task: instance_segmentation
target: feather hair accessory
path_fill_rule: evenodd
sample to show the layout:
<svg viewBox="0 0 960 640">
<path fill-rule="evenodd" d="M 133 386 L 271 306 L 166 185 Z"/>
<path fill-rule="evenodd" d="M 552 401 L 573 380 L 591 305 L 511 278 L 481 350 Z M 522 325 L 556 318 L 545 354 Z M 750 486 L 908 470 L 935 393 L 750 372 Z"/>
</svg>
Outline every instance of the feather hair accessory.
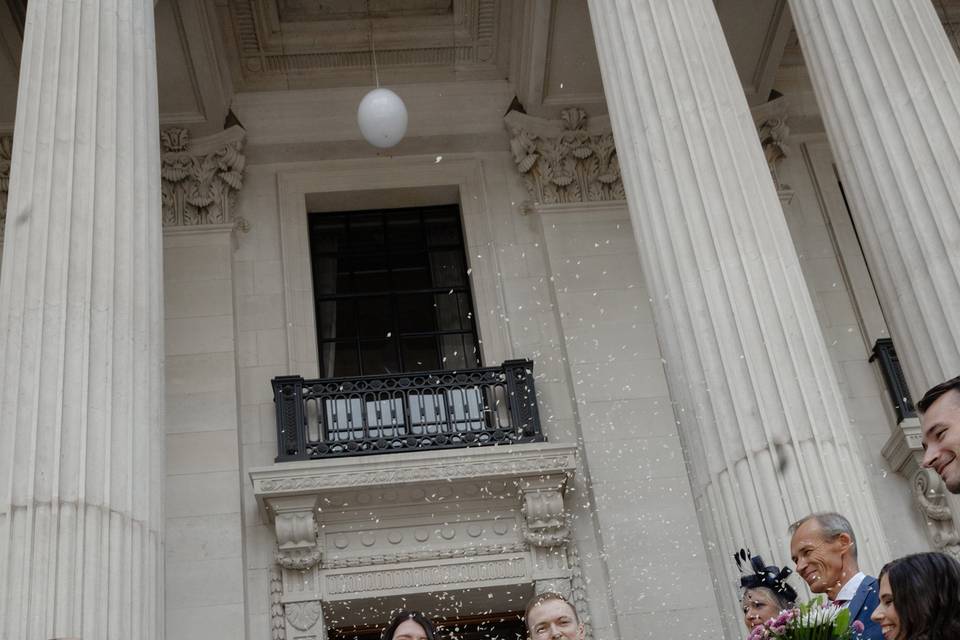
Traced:
<svg viewBox="0 0 960 640">
<path fill-rule="evenodd" d="M 751 554 L 749 550 L 741 548 L 738 552 L 734 554 L 734 558 L 742 575 L 740 582 L 742 588 L 751 589 L 761 587 L 767 588 L 792 603 L 797 600 L 797 592 L 785 581 L 792 572 L 788 567 L 781 568 L 774 565 L 766 566 L 761 556 Z"/>
</svg>

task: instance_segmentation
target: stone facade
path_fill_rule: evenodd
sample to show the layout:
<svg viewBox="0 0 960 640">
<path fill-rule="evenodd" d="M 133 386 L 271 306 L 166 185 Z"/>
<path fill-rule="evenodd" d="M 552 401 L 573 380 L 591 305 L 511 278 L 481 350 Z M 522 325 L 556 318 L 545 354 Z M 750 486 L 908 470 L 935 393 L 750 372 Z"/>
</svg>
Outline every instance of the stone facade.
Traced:
<svg viewBox="0 0 960 640">
<path fill-rule="evenodd" d="M 163 489 L 164 592 L 131 594 L 163 605 L 151 632 L 173 638 L 325 639 L 332 628 L 383 623 L 399 605 L 422 607 L 435 617 L 517 612 L 533 592 L 555 589 L 571 595 L 590 638 L 743 637 L 731 551 L 745 545 L 787 565 L 786 525 L 809 508 L 839 507 L 855 517 L 867 572 L 893 556 L 933 547 L 957 554 L 956 500 L 918 463 L 916 423 L 895 418 L 870 350 L 879 337 L 942 344 L 940 327 L 885 322 L 902 282 L 892 276 L 874 290 L 876 246 L 864 255 L 857 238 L 874 192 L 858 182 L 851 216 L 844 199 L 850 180 L 868 175 L 840 152 L 850 115 L 816 106 L 836 80 L 790 51 L 738 79 L 727 56 L 742 44 L 707 0 L 676 0 L 686 19 L 674 25 L 655 0 L 631 3 L 648 21 L 637 21 L 602 0 L 571 14 L 573 3 L 423 2 L 218 2 L 203 10 L 178 0 L 159 0 L 158 31 L 206 63 L 163 84 L 196 107 L 169 109 L 150 130 L 155 172 L 157 239 L 162 225 L 163 280 L 143 290 L 163 294 L 163 360 L 165 410 L 154 434 L 166 460 L 148 476 Z M 532 358 L 545 443 L 277 463 L 277 424 L 270 379 L 282 375 L 318 376 L 317 336 L 306 212 L 442 205 L 460 206 L 483 363 Z M 369 77 L 375 41 L 381 71 L 403 97 L 411 115 L 408 137 L 394 150 L 375 152 L 354 129 L 355 108 Z M 43 131 L 0 118 L 0 219 L 23 174 L 9 134 L 41 137 Z M 47 255 L 27 225 L 7 229 L 1 285 L 28 280 L 25 254 Z M 10 553 L 12 508 L 0 509 L 0 569 Z M 710 75 L 681 66 L 671 52 L 694 45 Z M 843 477 L 827 485 L 800 474 L 832 464 L 842 459 Z M 231 126 L 220 131 L 220 113 L 207 99 L 231 93 Z M 0 620 L 26 621 L 27 611 L 9 598 L 0 601 Z M 933 373 L 911 364 L 913 392 Z M 773 22 L 763 42 L 784 44 L 785 36 Z M 0 37 L 9 42 L 8 15 L 0 6 Z M 897 100 L 880 92 L 859 109 Z M 814 2 L 790 1 L 809 20 Z M 19 153 L 48 153 L 50 148 L 32 142 Z M 662 28 L 632 40 L 644 23 Z M 923 44 L 943 60 L 943 42 Z M 906 161 L 896 167 L 909 177 L 917 167 Z M 888 136 L 914 126 L 903 120 Z M 0 413 L 14 406 L 7 392 Z"/>
</svg>

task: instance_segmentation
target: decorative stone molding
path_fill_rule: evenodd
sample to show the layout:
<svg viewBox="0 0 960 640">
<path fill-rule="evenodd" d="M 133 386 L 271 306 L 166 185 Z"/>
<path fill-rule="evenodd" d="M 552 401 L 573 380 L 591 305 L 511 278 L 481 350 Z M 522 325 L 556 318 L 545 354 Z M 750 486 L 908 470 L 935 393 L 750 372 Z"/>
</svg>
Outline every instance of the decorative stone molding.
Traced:
<svg viewBox="0 0 960 640">
<path fill-rule="evenodd" d="M 284 606 L 282 601 L 283 591 L 283 583 L 282 574 L 279 569 L 275 568 L 270 571 L 269 589 L 271 604 L 270 610 L 271 622 L 271 640 L 286 640 L 286 627 L 284 610 Z"/>
<path fill-rule="evenodd" d="M 0 136 L 0 245 L 3 241 L 6 217 L 7 197 L 9 189 L 12 157 L 12 136 Z"/>
<path fill-rule="evenodd" d="M 914 502 L 925 520 L 928 537 L 933 547 L 960 559 L 960 531 L 957 526 L 950 497 L 946 492 L 941 479 L 931 470 L 922 468 L 920 464 L 923 454 L 921 425 L 916 417 L 903 420 L 882 449 L 882 454 L 893 470 L 910 480 Z"/>
<path fill-rule="evenodd" d="M 529 195 L 535 204 L 550 204 L 618 200 L 623 200 L 625 195 L 612 132 L 607 117 L 598 118 L 588 124 L 587 114 L 580 108 L 573 107 L 563 110 L 561 120 L 547 120 L 512 111 L 504 117 L 504 122 L 512 137 L 510 146 L 518 170 L 524 178 Z"/>
<path fill-rule="evenodd" d="M 338 599 L 358 593 L 371 594 L 387 591 L 431 588 L 455 585 L 465 585 L 510 579 L 529 579 L 528 564 L 526 558 L 519 555 L 513 558 L 423 566 L 419 566 L 327 575 L 326 590 L 329 595 Z"/>
<path fill-rule="evenodd" d="M 276 562 L 285 569 L 298 570 L 306 570 L 319 563 L 322 558 L 322 547 L 317 535 L 317 525 L 314 515 L 316 507 L 315 499 L 311 496 L 299 496 L 274 499 L 271 503 L 271 509 L 274 515 L 274 524 L 277 540 Z"/>
<path fill-rule="evenodd" d="M 287 639 L 315 634 L 317 625 L 305 633 L 292 623 L 306 620 L 311 608 L 299 606 L 293 619 L 291 603 L 321 602 L 326 616 L 334 602 L 361 600 L 398 605 L 401 597 L 438 590 L 453 592 L 488 588 L 494 599 L 481 604 L 496 607 L 499 598 L 507 602 L 514 587 L 551 583 L 564 584 L 569 592 L 573 581 L 566 543 L 571 537 L 562 495 L 576 466 L 575 446 L 540 443 L 456 450 L 424 451 L 277 464 L 249 472 L 264 521 L 272 522 L 277 538 L 276 558 L 282 582 L 281 603 L 287 608 L 281 619 L 273 618 L 275 630 L 282 621 Z"/>
<path fill-rule="evenodd" d="M 247 0 L 226 0 L 220 3 L 224 36 L 237 43 L 237 56 L 229 60 L 240 89 L 286 88 L 295 75 L 301 86 L 310 79 L 336 84 L 344 82 L 344 77 L 369 81 L 373 60 L 370 38 L 371 20 L 376 24 L 375 32 L 389 34 L 387 38 L 376 37 L 376 61 L 381 69 L 391 68 L 391 75 L 413 79 L 426 73 L 449 72 L 454 65 L 484 77 L 495 72 L 501 59 L 505 57 L 497 0 L 455 0 L 435 9 L 411 8 L 410 3 L 390 2 L 370 2 L 370 14 L 365 3 L 343 2 L 274 2 L 269 10 Z"/>
<path fill-rule="evenodd" d="M 528 548 L 525 543 L 481 545 L 451 549 L 429 549 L 411 552 L 391 554 L 382 554 L 353 557 L 330 560 L 323 563 L 325 569 L 337 569 L 424 561 L 507 554 L 524 552 Z"/>
<path fill-rule="evenodd" d="M 913 494 L 916 504 L 925 518 L 933 544 L 938 550 L 951 554 L 960 561 L 960 535 L 955 524 L 952 511 L 948 503 L 944 485 L 936 473 L 929 469 L 919 468 L 912 478 Z"/>
<path fill-rule="evenodd" d="M 387 454 L 377 457 L 384 460 L 384 464 L 371 464 L 373 456 L 325 460 L 321 466 L 314 462 L 290 462 L 251 470 L 250 474 L 258 500 L 264 508 L 266 497 L 302 494 L 309 491 L 321 492 L 348 487 L 373 487 L 420 483 L 438 481 L 512 478 L 561 472 L 571 474 L 575 466 L 575 454 L 572 446 L 543 444 L 532 447 L 514 445 L 499 447 L 476 448 L 467 453 L 457 450 Z"/>
<path fill-rule="evenodd" d="M 236 194 L 242 186 L 245 158 L 242 152 L 246 132 L 240 126 L 233 126 L 222 132 L 192 141 L 188 129 L 170 128 L 161 131 L 162 161 L 161 171 L 162 183 L 162 210 L 164 227 L 180 227 L 201 225 L 234 224 L 245 231 L 247 227 L 246 222 L 234 216 Z"/>
<path fill-rule="evenodd" d="M 566 544 L 570 539 L 570 529 L 563 499 L 563 493 L 566 477 L 561 475 L 536 478 L 532 480 L 524 479 L 520 486 L 523 501 L 522 510 L 524 517 L 524 537 L 529 544 L 539 547 L 551 547 Z"/>
<path fill-rule="evenodd" d="M 289 603 L 285 606 L 285 611 L 286 619 L 292 627 L 300 631 L 307 631 L 313 627 L 320 619 L 322 615 L 322 606 L 320 601 L 314 600 L 310 601 Z"/>
<path fill-rule="evenodd" d="M 790 187 L 782 182 L 778 173 L 778 166 L 782 159 L 790 155 L 791 149 L 788 142 L 790 131 L 787 121 L 788 102 L 785 97 L 781 97 L 754 108 L 751 111 L 768 166 L 780 199 L 785 204 L 791 200 L 794 192 Z"/>
<path fill-rule="evenodd" d="M 571 541 L 568 545 L 569 564 L 571 569 L 571 586 L 570 597 L 574 604 L 578 617 L 584 626 L 585 632 L 585 640 L 593 639 L 592 626 L 592 620 L 586 590 L 586 579 L 584 578 L 579 553 L 575 542 Z"/>
</svg>

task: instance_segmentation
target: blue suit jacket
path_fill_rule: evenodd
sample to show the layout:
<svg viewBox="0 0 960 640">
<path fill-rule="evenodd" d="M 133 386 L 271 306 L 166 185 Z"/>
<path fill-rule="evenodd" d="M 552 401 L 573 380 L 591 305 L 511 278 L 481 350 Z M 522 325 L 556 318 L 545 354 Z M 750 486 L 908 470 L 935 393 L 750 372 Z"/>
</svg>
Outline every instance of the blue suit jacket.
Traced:
<svg viewBox="0 0 960 640">
<path fill-rule="evenodd" d="M 860 620 L 864 625 L 864 631 L 859 637 L 863 640 L 883 640 L 881 629 L 879 625 L 869 618 L 879 603 L 879 582 L 877 578 L 867 575 L 850 601 L 848 607 L 851 613 L 851 621 Z"/>
</svg>

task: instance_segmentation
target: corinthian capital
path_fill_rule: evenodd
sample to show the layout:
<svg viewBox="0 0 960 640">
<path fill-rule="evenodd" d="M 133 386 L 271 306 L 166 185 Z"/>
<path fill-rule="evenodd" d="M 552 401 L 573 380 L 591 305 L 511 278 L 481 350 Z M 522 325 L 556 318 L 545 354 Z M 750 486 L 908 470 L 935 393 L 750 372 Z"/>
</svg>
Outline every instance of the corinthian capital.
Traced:
<svg viewBox="0 0 960 640">
<path fill-rule="evenodd" d="M 242 152 L 245 134 L 241 127 L 234 126 L 217 134 L 191 141 L 188 130 L 179 128 L 164 129 L 161 133 L 162 159 L 162 201 L 163 223 L 165 227 L 237 223 L 234 211 L 236 194 L 242 186 L 245 158 Z"/>
<path fill-rule="evenodd" d="M 512 136 L 510 145 L 517 168 L 523 177 L 532 200 L 537 203 L 552 204 L 613 200 L 621 200 L 625 198 L 615 146 L 608 118 L 602 117 L 588 122 L 587 114 L 580 108 L 568 108 L 563 111 L 560 120 L 547 120 L 512 111 L 503 119 Z"/>
</svg>

